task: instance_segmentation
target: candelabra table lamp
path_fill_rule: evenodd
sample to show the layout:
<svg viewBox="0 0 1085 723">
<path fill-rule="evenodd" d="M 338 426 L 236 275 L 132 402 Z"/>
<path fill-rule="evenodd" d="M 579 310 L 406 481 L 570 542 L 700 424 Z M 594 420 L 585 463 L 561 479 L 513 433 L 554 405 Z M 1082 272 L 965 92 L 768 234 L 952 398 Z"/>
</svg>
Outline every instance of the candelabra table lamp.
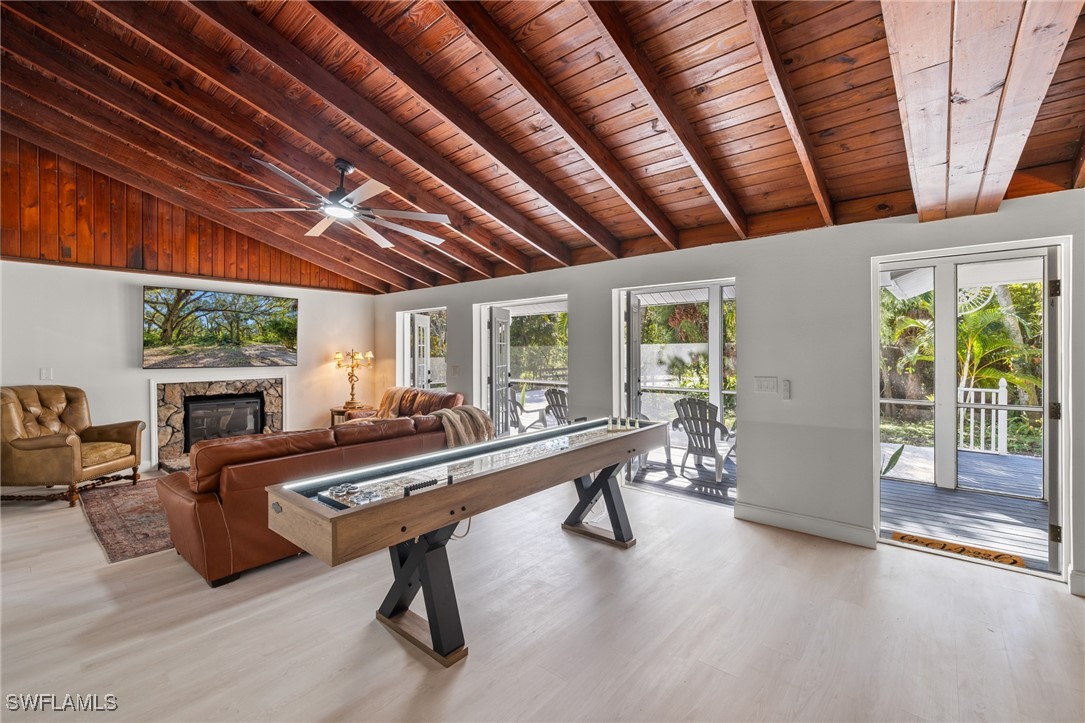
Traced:
<svg viewBox="0 0 1085 723">
<path fill-rule="evenodd" d="M 334 357 L 338 369 L 348 369 L 347 377 L 350 387 L 350 397 L 342 406 L 347 409 L 356 409 L 363 406 L 362 402 L 356 400 L 355 393 L 355 385 L 359 378 L 355 372 L 358 367 L 372 367 L 374 356 L 372 351 L 367 351 L 364 355 L 360 352 L 356 352 L 352 349 L 347 355 L 342 352 L 336 352 Z"/>
</svg>

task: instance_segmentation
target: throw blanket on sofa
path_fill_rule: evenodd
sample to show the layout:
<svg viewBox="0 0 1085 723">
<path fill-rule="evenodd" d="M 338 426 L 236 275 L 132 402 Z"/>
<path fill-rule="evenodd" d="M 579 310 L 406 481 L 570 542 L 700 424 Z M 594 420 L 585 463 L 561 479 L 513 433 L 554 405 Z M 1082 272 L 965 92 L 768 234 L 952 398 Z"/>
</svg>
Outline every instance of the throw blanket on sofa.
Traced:
<svg viewBox="0 0 1085 723">
<path fill-rule="evenodd" d="M 410 387 L 391 387 L 383 394 L 376 417 L 384 419 L 394 418 L 398 416 L 400 404 L 403 395 Z"/>
<path fill-rule="evenodd" d="M 495 427 L 488 414 L 479 408 L 467 404 L 450 409 L 442 409 L 434 411 L 432 415 L 440 418 L 446 434 L 447 446 L 451 448 L 490 440 L 495 437 Z"/>
</svg>

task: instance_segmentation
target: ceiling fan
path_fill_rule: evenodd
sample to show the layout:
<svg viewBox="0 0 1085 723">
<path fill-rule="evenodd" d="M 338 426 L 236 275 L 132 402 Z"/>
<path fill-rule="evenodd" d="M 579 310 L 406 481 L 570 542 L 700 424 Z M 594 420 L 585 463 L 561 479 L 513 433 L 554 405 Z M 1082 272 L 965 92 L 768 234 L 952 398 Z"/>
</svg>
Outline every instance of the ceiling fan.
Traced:
<svg viewBox="0 0 1085 723">
<path fill-rule="evenodd" d="M 449 224 L 447 215 L 390 209 L 380 209 L 359 205 L 363 202 L 386 191 L 389 187 L 373 179 L 368 179 L 348 194 L 344 186 L 345 176 L 356 169 L 345 159 L 336 159 L 334 166 L 340 175 L 338 187 L 325 196 L 300 181 L 272 164 L 254 157 L 254 161 L 309 193 L 309 198 L 300 198 L 269 190 L 200 174 L 201 178 L 271 195 L 282 197 L 308 204 L 307 208 L 287 207 L 234 208 L 229 210 L 241 213 L 274 212 L 320 212 L 325 216 L 304 234 L 311 237 L 319 236 L 337 221 L 351 224 L 382 248 L 390 248 L 394 245 L 375 229 L 373 225 L 391 229 L 434 245 L 442 244 L 444 239 L 415 229 L 385 220 L 387 218 L 400 218 L 409 220 Z"/>
</svg>

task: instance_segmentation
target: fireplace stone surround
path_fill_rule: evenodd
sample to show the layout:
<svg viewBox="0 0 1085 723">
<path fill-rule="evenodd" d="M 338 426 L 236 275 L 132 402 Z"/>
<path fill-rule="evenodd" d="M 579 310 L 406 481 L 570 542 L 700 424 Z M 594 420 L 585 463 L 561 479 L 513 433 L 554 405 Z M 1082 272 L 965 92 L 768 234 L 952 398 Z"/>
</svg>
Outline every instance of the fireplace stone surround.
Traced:
<svg viewBox="0 0 1085 723">
<path fill-rule="evenodd" d="M 157 439 L 158 467 L 169 472 L 189 469 L 189 457 L 183 452 L 184 438 L 184 401 L 187 396 L 193 395 L 208 396 L 226 394 L 263 394 L 265 421 L 263 433 L 283 431 L 283 378 L 277 378 L 211 381 L 167 382 L 156 384 L 158 434 Z"/>
</svg>

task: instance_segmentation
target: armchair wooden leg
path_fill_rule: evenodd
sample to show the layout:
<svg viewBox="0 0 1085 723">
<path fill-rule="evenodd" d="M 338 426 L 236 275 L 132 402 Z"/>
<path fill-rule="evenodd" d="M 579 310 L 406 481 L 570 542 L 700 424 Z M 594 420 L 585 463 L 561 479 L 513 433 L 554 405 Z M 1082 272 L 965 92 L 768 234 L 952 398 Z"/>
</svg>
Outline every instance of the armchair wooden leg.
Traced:
<svg viewBox="0 0 1085 723">
<path fill-rule="evenodd" d="M 77 485 L 74 481 L 69 486 L 69 490 L 67 495 L 69 502 L 69 507 L 75 507 L 79 499 L 79 493 Z"/>
<path fill-rule="evenodd" d="M 140 476 L 138 470 L 138 466 L 132 467 L 132 485 L 134 486 L 140 481 Z"/>
</svg>

